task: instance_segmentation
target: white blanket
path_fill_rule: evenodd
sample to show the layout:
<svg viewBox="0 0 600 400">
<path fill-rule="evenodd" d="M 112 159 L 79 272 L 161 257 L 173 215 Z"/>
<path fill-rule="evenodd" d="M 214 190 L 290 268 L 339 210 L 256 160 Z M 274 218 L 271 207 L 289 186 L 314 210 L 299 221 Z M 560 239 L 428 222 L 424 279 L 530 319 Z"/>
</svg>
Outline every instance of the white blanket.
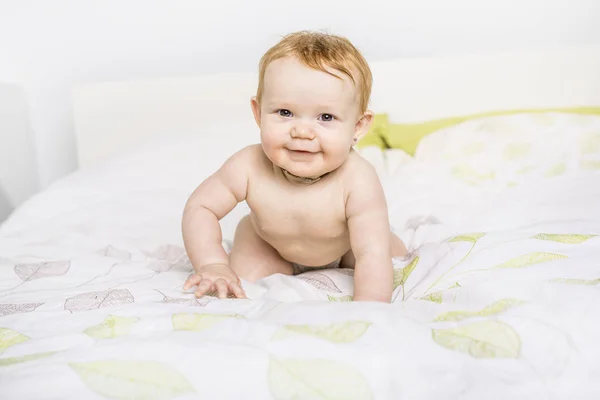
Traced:
<svg viewBox="0 0 600 400">
<path fill-rule="evenodd" d="M 180 289 L 191 268 L 182 248 L 179 226 L 182 207 L 188 194 L 226 155 L 199 151 L 200 139 L 169 148 L 151 149 L 96 170 L 80 172 L 62 181 L 22 206 L 0 230 L 0 397 L 8 399 L 408 399 L 588 399 L 600 397 L 600 229 L 600 173 L 591 166 L 595 143 L 575 139 L 572 128 L 559 151 L 576 154 L 565 143 L 576 143 L 578 161 L 567 157 L 565 167 L 548 174 L 541 157 L 526 173 L 504 157 L 494 164 L 485 149 L 515 145 L 491 137 L 455 159 L 435 151 L 451 151 L 459 136 L 467 135 L 462 148 L 473 145 L 472 132 L 482 125 L 467 125 L 432 136 L 413 160 L 398 151 L 364 151 L 380 171 L 387 192 L 392 223 L 412 252 L 406 260 L 395 260 L 394 304 L 352 303 L 352 270 L 313 271 L 298 277 L 275 275 L 254 284 L 243 282 L 251 300 L 205 298 L 198 300 Z M 569 128 L 587 126 L 578 139 L 600 127 L 598 119 L 564 120 Z M 231 239 L 236 220 L 247 211 L 242 205 L 222 223 L 226 239 Z M 527 163 L 545 141 L 533 139 Z M 520 127 L 532 121 L 507 119 Z M 550 125 L 544 123 L 533 130 L 537 134 Z M 537 168 L 543 170 L 540 176 L 528 176 Z"/>
</svg>

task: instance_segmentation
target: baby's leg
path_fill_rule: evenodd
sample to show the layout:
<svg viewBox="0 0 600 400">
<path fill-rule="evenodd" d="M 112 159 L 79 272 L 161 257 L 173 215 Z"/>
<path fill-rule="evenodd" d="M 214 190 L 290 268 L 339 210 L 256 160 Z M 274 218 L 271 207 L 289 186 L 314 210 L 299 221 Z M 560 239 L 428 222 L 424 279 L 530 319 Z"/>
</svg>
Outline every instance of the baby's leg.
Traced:
<svg viewBox="0 0 600 400">
<path fill-rule="evenodd" d="M 229 257 L 230 266 L 238 276 L 242 279 L 252 282 L 276 273 L 280 273 L 289 275 L 293 275 L 293 269 L 291 263 L 283 259 L 275 249 L 257 235 L 250 220 L 250 216 L 245 216 L 239 223 L 236 230 L 233 245 Z"/>
<path fill-rule="evenodd" d="M 395 234 L 392 231 L 391 236 L 391 251 L 392 257 L 397 258 L 404 258 L 407 254 L 408 252 L 404 244 L 400 238 Z"/>
<path fill-rule="evenodd" d="M 395 234 L 391 231 L 391 256 L 395 258 L 402 258 L 406 256 L 407 250 L 404 244 L 400 238 Z M 343 256 L 340 262 L 340 268 L 354 268 L 355 264 L 355 258 L 351 249 Z"/>
</svg>

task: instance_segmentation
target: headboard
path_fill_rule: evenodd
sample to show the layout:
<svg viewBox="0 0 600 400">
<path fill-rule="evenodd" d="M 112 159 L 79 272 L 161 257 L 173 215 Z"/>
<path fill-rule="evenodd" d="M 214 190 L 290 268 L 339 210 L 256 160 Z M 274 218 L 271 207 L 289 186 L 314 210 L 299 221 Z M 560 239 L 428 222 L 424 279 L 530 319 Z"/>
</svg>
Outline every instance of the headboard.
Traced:
<svg viewBox="0 0 600 400">
<path fill-rule="evenodd" d="M 397 122 L 415 122 L 431 119 L 499 110 L 586 106 L 600 106 L 600 45 L 581 47 L 555 48 L 527 52 L 395 60 L 372 62 L 374 83 L 370 108 L 376 113 L 385 112 Z M 87 167 L 152 142 L 178 138 L 192 134 L 205 134 L 215 122 L 229 122 L 237 124 L 241 130 L 256 129 L 250 107 L 250 98 L 256 91 L 257 73 L 232 73 L 138 81 L 95 83 L 80 85 L 74 89 L 74 113 L 79 166 Z M 235 141 L 240 139 L 234 135 L 227 140 Z"/>
</svg>

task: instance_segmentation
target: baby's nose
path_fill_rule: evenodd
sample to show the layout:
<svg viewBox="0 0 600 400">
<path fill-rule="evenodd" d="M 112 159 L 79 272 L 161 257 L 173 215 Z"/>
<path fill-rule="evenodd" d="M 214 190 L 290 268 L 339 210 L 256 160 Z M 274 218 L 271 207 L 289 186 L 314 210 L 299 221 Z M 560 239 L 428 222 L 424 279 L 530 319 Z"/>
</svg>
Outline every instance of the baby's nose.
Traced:
<svg viewBox="0 0 600 400">
<path fill-rule="evenodd" d="M 292 138 L 304 139 L 308 139 L 312 140 L 315 136 L 312 128 L 307 124 L 297 124 L 292 128 L 291 133 Z"/>
</svg>

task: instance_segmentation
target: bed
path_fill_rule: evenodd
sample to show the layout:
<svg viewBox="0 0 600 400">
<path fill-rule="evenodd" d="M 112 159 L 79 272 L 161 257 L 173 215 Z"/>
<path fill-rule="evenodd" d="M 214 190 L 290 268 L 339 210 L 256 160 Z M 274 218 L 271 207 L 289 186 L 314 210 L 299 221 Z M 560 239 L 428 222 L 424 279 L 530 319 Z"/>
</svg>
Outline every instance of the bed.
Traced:
<svg viewBox="0 0 600 400">
<path fill-rule="evenodd" d="M 363 399 L 591 399 L 600 397 L 600 172 L 600 48 L 596 46 L 517 53 L 373 62 L 375 82 L 371 107 L 377 114 L 376 124 L 357 150 L 375 166 L 386 191 L 392 226 L 409 248 L 408 257 L 394 260 L 394 300 L 392 305 L 352 302 L 352 270 L 311 271 L 296 277 L 274 275 L 256 283 L 243 282 L 249 300 L 196 298 L 181 287 L 192 268 L 181 243 L 180 218 L 188 194 L 232 152 L 258 139 L 249 104 L 256 82 L 256 74 L 226 74 L 141 81 L 93 83 L 77 87 L 73 94 L 80 169 L 23 203 L 0 228 L 0 397 L 7 399 Z M 225 249 L 230 246 L 236 223 L 249 209 L 242 203 L 222 221 Z"/>
</svg>

